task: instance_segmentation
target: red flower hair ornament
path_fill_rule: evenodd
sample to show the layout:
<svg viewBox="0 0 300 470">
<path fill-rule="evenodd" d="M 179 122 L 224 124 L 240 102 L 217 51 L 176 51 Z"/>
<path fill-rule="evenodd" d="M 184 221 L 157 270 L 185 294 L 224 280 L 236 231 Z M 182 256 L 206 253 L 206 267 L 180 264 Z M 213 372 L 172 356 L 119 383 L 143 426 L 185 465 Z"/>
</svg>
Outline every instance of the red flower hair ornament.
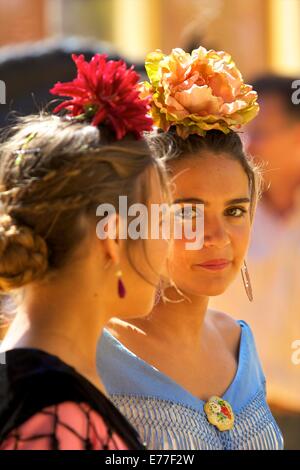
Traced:
<svg viewBox="0 0 300 470">
<path fill-rule="evenodd" d="M 115 61 L 107 59 L 107 54 L 96 54 L 88 63 L 83 55 L 72 54 L 72 58 L 77 68 L 77 77 L 70 82 L 57 82 L 50 91 L 52 94 L 71 98 L 59 104 L 52 112 L 57 113 L 64 108 L 71 118 L 89 121 L 93 126 L 105 125 L 114 131 L 117 140 L 121 140 L 127 133 L 133 133 L 136 139 L 140 138 L 143 131 L 151 131 L 153 123 L 152 119 L 148 114 L 150 107 L 148 98 L 144 99 L 140 98 L 140 92 L 138 86 L 139 76 L 132 67 L 128 68 L 123 60 Z"/>
</svg>

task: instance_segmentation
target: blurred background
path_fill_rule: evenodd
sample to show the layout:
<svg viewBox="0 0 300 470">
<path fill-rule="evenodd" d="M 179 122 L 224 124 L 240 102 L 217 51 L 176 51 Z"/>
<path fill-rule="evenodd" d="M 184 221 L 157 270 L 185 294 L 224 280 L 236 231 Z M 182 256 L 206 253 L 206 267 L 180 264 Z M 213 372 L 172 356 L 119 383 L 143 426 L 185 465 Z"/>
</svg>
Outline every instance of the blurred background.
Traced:
<svg viewBox="0 0 300 470">
<path fill-rule="evenodd" d="M 300 0 L 128 0 L 9 0 L 0 0 L 0 46 L 4 45 L 39 40 L 51 37 L 59 38 L 70 35 L 92 37 L 110 42 L 122 54 L 134 61 L 142 61 L 148 51 L 155 48 L 160 48 L 168 52 L 171 48 L 200 42 L 230 51 L 237 59 L 241 68 L 248 77 L 269 68 L 278 71 L 298 72 L 300 67 L 300 57 L 298 46 L 300 39 Z"/>
<path fill-rule="evenodd" d="M 159 47 L 167 54 L 173 47 L 182 47 L 188 50 L 203 45 L 208 48 L 223 49 L 231 53 L 247 80 L 268 71 L 292 75 L 300 72 L 300 0 L 114 0 L 0 0 L 0 79 L 6 83 L 6 106 L 0 106 L 0 126 L 4 119 L 4 115 L 10 110 L 15 109 L 26 112 L 30 106 L 47 103 L 49 96 L 45 89 L 58 79 L 67 79 L 74 69 L 71 61 L 62 64 L 63 50 L 67 55 L 71 51 L 90 53 L 106 50 L 112 55 L 120 55 L 132 63 L 141 64 L 147 52 Z M 29 87 L 34 95 L 27 96 Z M 47 65 L 41 60 L 47 56 Z M 49 56 L 56 51 L 56 56 Z M 39 57 L 39 65 L 35 62 Z"/>
<path fill-rule="evenodd" d="M 132 61 L 142 61 L 147 52 L 156 48 L 160 48 L 168 53 L 172 47 L 187 47 L 201 44 L 219 49 L 224 49 L 232 53 L 247 79 L 267 70 L 290 73 L 300 73 L 300 0 L 138 0 L 0 0 L 0 46 L 52 38 L 60 38 L 76 35 L 107 41 L 120 53 Z"/>
<path fill-rule="evenodd" d="M 253 83 L 259 94 L 261 112 L 248 132 L 249 151 L 265 169 L 266 190 L 259 205 L 247 262 L 254 292 L 254 302 L 249 304 L 240 277 L 226 294 L 212 300 L 211 306 L 249 322 L 254 332 L 266 376 L 269 403 L 283 432 L 287 448 L 300 449 L 300 353 L 293 356 L 293 351 L 300 342 L 300 296 L 298 267 L 300 263 L 300 106 L 293 105 L 291 99 L 291 85 L 294 79 L 300 79 L 300 0 L 0 0 L 0 128 L 13 121 L 13 110 L 24 115 L 39 110 L 53 98 L 47 91 L 57 81 L 71 80 L 74 76 L 75 68 L 70 58 L 72 52 L 85 53 L 87 59 L 97 52 L 107 52 L 111 58 L 123 57 L 129 64 L 134 63 L 139 73 L 144 74 L 143 60 L 148 52 L 158 48 L 168 54 L 173 47 L 181 47 L 189 51 L 202 45 L 209 49 L 225 50 L 231 54 L 247 82 Z M 0 339 L 6 328 L 6 323 L 0 312 Z"/>
</svg>

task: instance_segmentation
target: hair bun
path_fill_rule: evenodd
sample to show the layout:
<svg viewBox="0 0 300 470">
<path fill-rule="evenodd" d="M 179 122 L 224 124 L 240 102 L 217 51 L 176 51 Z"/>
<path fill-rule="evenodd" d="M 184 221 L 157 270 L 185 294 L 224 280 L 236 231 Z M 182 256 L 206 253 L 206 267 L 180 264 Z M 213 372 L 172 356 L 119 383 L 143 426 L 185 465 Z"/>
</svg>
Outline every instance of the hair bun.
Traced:
<svg viewBox="0 0 300 470">
<path fill-rule="evenodd" d="M 19 288 L 37 279 L 41 278 L 46 271 L 48 266 L 48 251 L 46 242 L 42 237 L 34 233 L 31 227 L 20 225 L 10 216 L 5 214 L 0 216 L 0 291 L 3 292 Z"/>
</svg>

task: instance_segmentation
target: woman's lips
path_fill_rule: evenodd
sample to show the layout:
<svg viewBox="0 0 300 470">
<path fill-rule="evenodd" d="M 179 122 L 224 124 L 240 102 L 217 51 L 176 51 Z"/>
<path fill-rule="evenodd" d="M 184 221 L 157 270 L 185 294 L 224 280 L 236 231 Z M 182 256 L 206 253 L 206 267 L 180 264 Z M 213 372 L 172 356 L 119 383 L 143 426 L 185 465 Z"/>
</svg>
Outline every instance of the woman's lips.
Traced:
<svg viewBox="0 0 300 470">
<path fill-rule="evenodd" d="M 229 260 L 222 259 L 220 260 L 211 260 L 204 263 L 195 265 L 196 267 L 205 268 L 203 269 L 213 270 L 215 271 L 224 269 L 229 266 L 232 262 Z"/>
</svg>

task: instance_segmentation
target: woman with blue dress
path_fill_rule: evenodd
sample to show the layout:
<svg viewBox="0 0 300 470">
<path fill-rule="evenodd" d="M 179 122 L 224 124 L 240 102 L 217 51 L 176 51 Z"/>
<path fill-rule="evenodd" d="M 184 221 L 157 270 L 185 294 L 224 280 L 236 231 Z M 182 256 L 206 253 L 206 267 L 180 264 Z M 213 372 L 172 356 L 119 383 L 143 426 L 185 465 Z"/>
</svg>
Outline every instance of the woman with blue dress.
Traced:
<svg viewBox="0 0 300 470">
<path fill-rule="evenodd" d="M 252 287 L 245 259 L 250 238 L 251 227 L 261 187 L 260 169 L 245 154 L 238 130 L 258 113 L 257 95 L 251 86 L 245 84 L 230 56 L 224 52 L 208 51 L 202 47 L 189 54 L 177 48 L 168 56 L 159 51 L 149 54 L 145 63 L 150 82 L 143 85 L 143 95 L 150 97 L 153 117 L 159 131 L 149 136 L 149 142 L 154 154 L 166 160 L 173 182 L 174 232 L 189 223 L 196 239 L 203 228 L 203 242 L 195 249 L 187 248 L 192 239 L 188 236 L 174 239 L 168 265 L 170 281 L 162 283 L 156 305 L 147 318 L 124 321 L 115 319 L 104 332 L 98 346 L 98 371 L 113 402 L 134 426 L 149 449 L 179 450 L 212 449 L 283 449 L 283 438 L 266 401 L 266 381 L 256 349 L 250 326 L 241 320 L 237 322 L 228 315 L 209 308 L 209 298 L 223 293 L 240 271 L 248 301 L 253 301 Z"/>
</svg>

